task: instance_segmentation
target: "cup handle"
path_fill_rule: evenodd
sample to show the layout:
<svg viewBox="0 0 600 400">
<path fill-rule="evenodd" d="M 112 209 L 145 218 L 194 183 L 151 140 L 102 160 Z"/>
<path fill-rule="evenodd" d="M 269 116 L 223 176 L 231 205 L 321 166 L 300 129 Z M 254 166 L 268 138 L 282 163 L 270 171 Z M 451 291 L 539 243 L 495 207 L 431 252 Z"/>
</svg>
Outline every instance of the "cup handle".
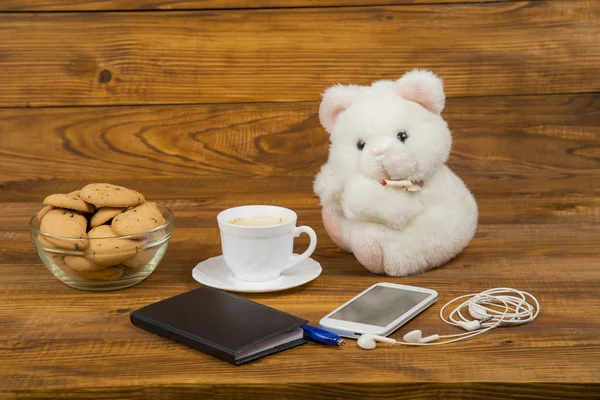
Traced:
<svg viewBox="0 0 600 400">
<path fill-rule="evenodd" d="M 301 226 L 299 227 L 295 227 L 292 233 L 294 236 L 294 238 L 300 236 L 300 234 L 305 233 L 309 235 L 310 239 L 310 243 L 307 250 L 300 255 L 292 254 L 290 261 L 291 261 L 291 264 L 283 270 L 286 270 L 298 264 L 306 259 L 311 256 L 315 249 L 317 244 L 317 237 L 315 231 L 311 228 L 307 226 Z"/>
</svg>

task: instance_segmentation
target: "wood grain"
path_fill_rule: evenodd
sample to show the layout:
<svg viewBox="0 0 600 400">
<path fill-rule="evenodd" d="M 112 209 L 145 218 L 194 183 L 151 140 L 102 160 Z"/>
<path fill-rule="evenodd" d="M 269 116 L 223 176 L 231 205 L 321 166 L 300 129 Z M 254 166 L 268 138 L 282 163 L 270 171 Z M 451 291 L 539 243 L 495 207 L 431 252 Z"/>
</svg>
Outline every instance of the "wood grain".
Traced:
<svg viewBox="0 0 600 400">
<path fill-rule="evenodd" d="M 387 6 L 362 8 L 318 8 L 254 10 L 213 10 L 193 12 L 65 13 L 0 13 L 0 69 L 9 80 L 0 87 L 0 107 L 67 105 L 220 103 L 227 102 L 278 102 L 317 100 L 324 88 L 337 82 L 365 84 L 379 78 L 397 78 L 407 70 L 417 67 L 433 69 L 446 80 L 447 93 L 450 97 L 467 96 L 593 92 L 600 90 L 600 23 L 600 3 L 592 0 L 530 1 L 476 4 Z"/>
<path fill-rule="evenodd" d="M 600 32 L 600 2 L 590 0 L 556 1 L 434 0 L 256 0 L 4 0 L 0 2 L 0 68 L 5 81 L 0 87 L 0 374 L 0 398 L 48 398 L 145 399 L 149 398 L 280 399 L 599 399 L 600 388 L 600 100 Z M 320 278 L 290 291 L 243 296 L 307 319 L 312 323 L 374 282 L 387 281 L 432 288 L 440 293 L 440 301 L 391 336 L 397 339 L 412 328 L 443 335 L 457 332 L 439 321 L 438 312 L 445 302 L 456 296 L 502 285 L 534 292 L 543 306 L 539 319 L 522 327 L 498 329 L 462 344 L 428 348 L 382 347 L 370 352 L 358 349 L 353 341 L 340 350 L 311 343 L 237 368 L 131 326 L 128 313 L 147 304 L 198 287 L 190 272 L 197 262 L 221 253 L 216 214 L 224 208 L 251 203 L 275 204 L 295 209 L 300 223 L 313 226 L 320 240 L 313 257 L 324 267 Z M 449 99 L 444 115 L 453 131 L 454 143 L 450 164 L 475 194 L 481 211 L 478 232 L 466 250 L 444 267 L 416 276 L 397 278 L 375 276 L 330 241 L 321 223 L 318 200 L 312 192 L 312 179 L 327 157 L 328 137 L 318 123 L 316 101 L 324 88 L 336 82 L 366 83 L 379 78 L 395 78 L 412 67 L 429 67 L 444 76 Z M 138 189 L 149 199 L 165 204 L 175 212 L 175 232 L 163 262 L 149 278 L 133 288 L 98 295 L 65 287 L 42 265 L 31 244 L 27 222 L 48 193 L 73 191 L 92 181 L 107 181 Z M 298 238 L 295 250 L 306 248 L 307 238 Z"/>
<path fill-rule="evenodd" d="M 512 394 L 520 399 L 541 399 L 547 400 L 566 399 L 597 399 L 598 385 L 556 384 L 545 385 L 536 383 L 514 384 L 509 394 L 502 385 L 486 383 L 475 383 L 467 385 L 428 383 L 409 384 L 393 387 L 377 384 L 358 385 L 352 382 L 339 383 L 335 383 L 315 388 L 298 385 L 287 385 L 269 384 L 247 386 L 231 385 L 217 387 L 186 385 L 173 385 L 168 388 L 147 386 L 132 386 L 125 388 L 102 390 L 96 388 L 75 390 L 68 394 L 54 391 L 44 391 L 40 394 L 23 391 L 17 398 L 47 399 L 50 394 L 54 399 L 71 398 L 87 398 L 112 400 L 124 395 L 129 399 L 167 398 L 176 400 L 194 398 L 229 399 L 264 399 L 268 398 L 287 399 L 303 398 L 318 399 L 383 399 L 411 400 L 446 399 L 469 399 L 504 400 Z"/>
<path fill-rule="evenodd" d="M 478 241 L 471 246 L 466 254 L 504 257 L 508 254 L 519 258 L 532 257 L 593 256 L 599 251 L 594 245 L 599 235 L 600 217 L 597 213 L 600 206 L 597 196 L 589 195 L 566 196 L 551 195 L 544 199 L 529 195 L 517 196 L 482 195 L 476 194 L 480 208 L 480 228 L 477 233 Z M 269 186 L 270 201 L 264 194 L 258 192 L 263 184 L 250 177 L 240 184 L 245 190 L 241 193 L 225 193 L 229 185 L 221 185 L 211 190 L 205 190 L 201 187 L 191 191 L 182 180 L 175 180 L 175 184 L 181 184 L 178 199 L 167 199 L 160 192 L 160 184 L 152 180 L 143 180 L 142 185 L 159 189 L 144 192 L 148 198 L 177 210 L 180 218 L 176 220 L 177 230 L 172 246 L 181 246 L 181 255 L 177 256 L 179 260 L 186 258 L 185 252 L 193 251 L 196 241 L 211 247 L 211 251 L 217 256 L 219 249 L 218 229 L 215 224 L 217 214 L 223 209 L 245 204 L 262 203 L 284 206 L 296 210 L 303 223 L 313 226 L 321 226 L 320 215 L 311 213 L 318 205 L 318 200 L 312 193 L 309 179 L 295 182 L 296 190 L 290 190 L 291 184 L 287 182 L 278 182 Z M 43 195 L 35 202 L 0 203 L 0 210 L 3 216 L 0 234 L 0 248 L 6 252 L 0 255 L 0 262 L 13 263 L 20 261 L 35 263 L 37 259 L 29 242 L 27 221 L 40 207 Z M 332 243 L 325 239 L 320 246 L 325 253 L 336 250 Z M 71 181 L 69 187 L 76 189 L 82 187 Z M 60 190 L 55 183 L 53 191 Z M 556 205 L 565 205 L 562 209 Z"/>
<path fill-rule="evenodd" d="M 19 189 L 20 181 L 59 179 L 72 180 L 84 177 L 88 180 L 134 178 L 175 178 L 210 177 L 215 184 L 221 176 L 254 175 L 287 179 L 315 175 L 327 158 L 329 138 L 318 123 L 316 102 L 289 104 L 246 104 L 242 105 L 23 109 L 0 109 L 0 185 L 4 185 L 0 198 L 6 200 L 36 189 L 28 186 Z M 453 131 L 454 143 L 449 165 L 466 179 L 476 193 L 537 193 L 562 191 L 568 193 L 584 185 L 597 194 L 600 189 L 600 95 L 562 95 L 449 99 L 444 115 Z M 49 189 L 41 181 L 36 196 L 44 196 Z M 166 194 L 173 186 L 167 183 Z"/>
<path fill-rule="evenodd" d="M 26 219 L 40 207 L 39 191 L 63 191 L 81 186 L 84 181 L 21 181 L 18 192 L 11 184 L 0 192 L 0 299 L 0 359 L 0 396 L 31 398 L 185 398 L 189 397 L 232 398 L 381 398 L 404 399 L 452 398 L 595 399 L 600 388 L 600 313 L 600 273 L 597 240 L 600 235 L 600 204 L 595 187 L 581 185 L 574 193 L 518 194 L 493 195 L 493 186 L 482 196 L 478 195 L 481 217 L 478 233 L 469 247 L 447 266 L 414 277 L 383 279 L 364 270 L 351 255 L 338 250 L 327 237 L 320 222 L 318 200 L 310 192 L 311 176 L 300 176 L 277 180 L 254 174 L 243 179 L 206 177 L 174 178 L 124 178 L 119 182 L 134 185 L 151 199 L 167 204 L 176 214 L 176 230 L 164 261 L 148 279 L 133 288 L 110 293 L 96 294 L 73 290 L 60 283 L 39 262 L 28 239 Z M 455 331 L 439 322 L 437 313 L 444 302 L 455 296 L 496 286 L 516 287 L 533 292 L 543 305 L 539 319 L 523 327 L 500 329 L 461 345 L 422 349 L 387 346 L 368 353 L 349 343 L 343 350 L 311 344 L 237 368 L 132 327 L 128 312 L 147 304 L 198 286 L 189 273 L 198 261 L 219 254 L 219 237 L 215 221 L 216 213 L 225 207 L 257 201 L 287 206 L 297 210 L 300 222 L 315 227 L 320 241 L 314 257 L 324 266 L 323 275 L 307 285 L 281 293 L 246 295 L 251 299 L 303 317 L 314 324 L 329 311 L 373 283 L 384 280 L 433 288 L 440 292 L 440 302 L 391 336 L 398 338 L 416 327 L 426 332 L 451 333 Z"/>
<path fill-rule="evenodd" d="M 496 2 L 500 0 L 320 0 L 316 1 L 306 0 L 3 0 L 0 4 L 0 11 L 89 11 L 112 10 L 170 10 L 183 9 L 187 10 L 196 9 L 269 8 L 314 7 L 345 6 L 364 6 L 414 4 L 459 3 L 477 3 Z M 517 0 L 503 0 L 507 1 L 519 1 Z"/>
</svg>

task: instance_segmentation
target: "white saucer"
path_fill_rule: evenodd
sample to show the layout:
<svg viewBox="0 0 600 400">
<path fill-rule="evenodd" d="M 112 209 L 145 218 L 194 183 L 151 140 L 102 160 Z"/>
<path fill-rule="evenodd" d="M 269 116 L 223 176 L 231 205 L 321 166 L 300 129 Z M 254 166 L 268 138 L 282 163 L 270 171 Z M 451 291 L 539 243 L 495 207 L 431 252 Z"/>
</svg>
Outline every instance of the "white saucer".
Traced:
<svg viewBox="0 0 600 400">
<path fill-rule="evenodd" d="M 197 264 L 192 273 L 193 278 L 201 284 L 223 290 L 238 292 L 254 293 L 271 292 L 285 290 L 305 284 L 317 278 L 321 274 L 322 269 L 319 263 L 310 258 L 303 261 L 299 264 L 283 272 L 280 277 L 274 280 L 265 282 L 250 282 L 241 280 L 236 278 L 225 263 L 222 255 L 208 259 Z"/>
</svg>

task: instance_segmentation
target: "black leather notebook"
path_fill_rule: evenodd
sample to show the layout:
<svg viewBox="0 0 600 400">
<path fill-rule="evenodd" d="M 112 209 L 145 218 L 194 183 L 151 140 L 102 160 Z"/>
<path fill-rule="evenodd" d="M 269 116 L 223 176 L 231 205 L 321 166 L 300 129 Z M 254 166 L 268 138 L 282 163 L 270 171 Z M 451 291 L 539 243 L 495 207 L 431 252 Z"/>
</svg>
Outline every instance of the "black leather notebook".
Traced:
<svg viewBox="0 0 600 400">
<path fill-rule="evenodd" d="M 227 362 L 238 365 L 300 345 L 307 342 L 300 327 L 308 321 L 230 293 L 207 287 L 203 287 L 163 300 L 130 313 L 131 322 L 136 326 L 147 331 L 172 340 Z"/>
</svg>

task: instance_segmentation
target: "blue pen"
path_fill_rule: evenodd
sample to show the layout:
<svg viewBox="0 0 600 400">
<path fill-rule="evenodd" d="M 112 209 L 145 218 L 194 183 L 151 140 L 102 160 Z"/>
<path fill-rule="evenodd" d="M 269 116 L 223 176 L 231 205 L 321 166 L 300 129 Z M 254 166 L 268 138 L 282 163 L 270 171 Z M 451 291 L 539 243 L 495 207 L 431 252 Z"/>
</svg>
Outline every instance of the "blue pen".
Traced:
<svg viewBox="0 0 600 400">
<path fill-rule="evenodd" d="M 310 340 L 321 343 L 334 346 L 343 346 L 345 343 L 344 339 L 338 335 L 316 327 L 305 324 L 300 327 L 304 330 L 304 337 Z"/>
</svg>

